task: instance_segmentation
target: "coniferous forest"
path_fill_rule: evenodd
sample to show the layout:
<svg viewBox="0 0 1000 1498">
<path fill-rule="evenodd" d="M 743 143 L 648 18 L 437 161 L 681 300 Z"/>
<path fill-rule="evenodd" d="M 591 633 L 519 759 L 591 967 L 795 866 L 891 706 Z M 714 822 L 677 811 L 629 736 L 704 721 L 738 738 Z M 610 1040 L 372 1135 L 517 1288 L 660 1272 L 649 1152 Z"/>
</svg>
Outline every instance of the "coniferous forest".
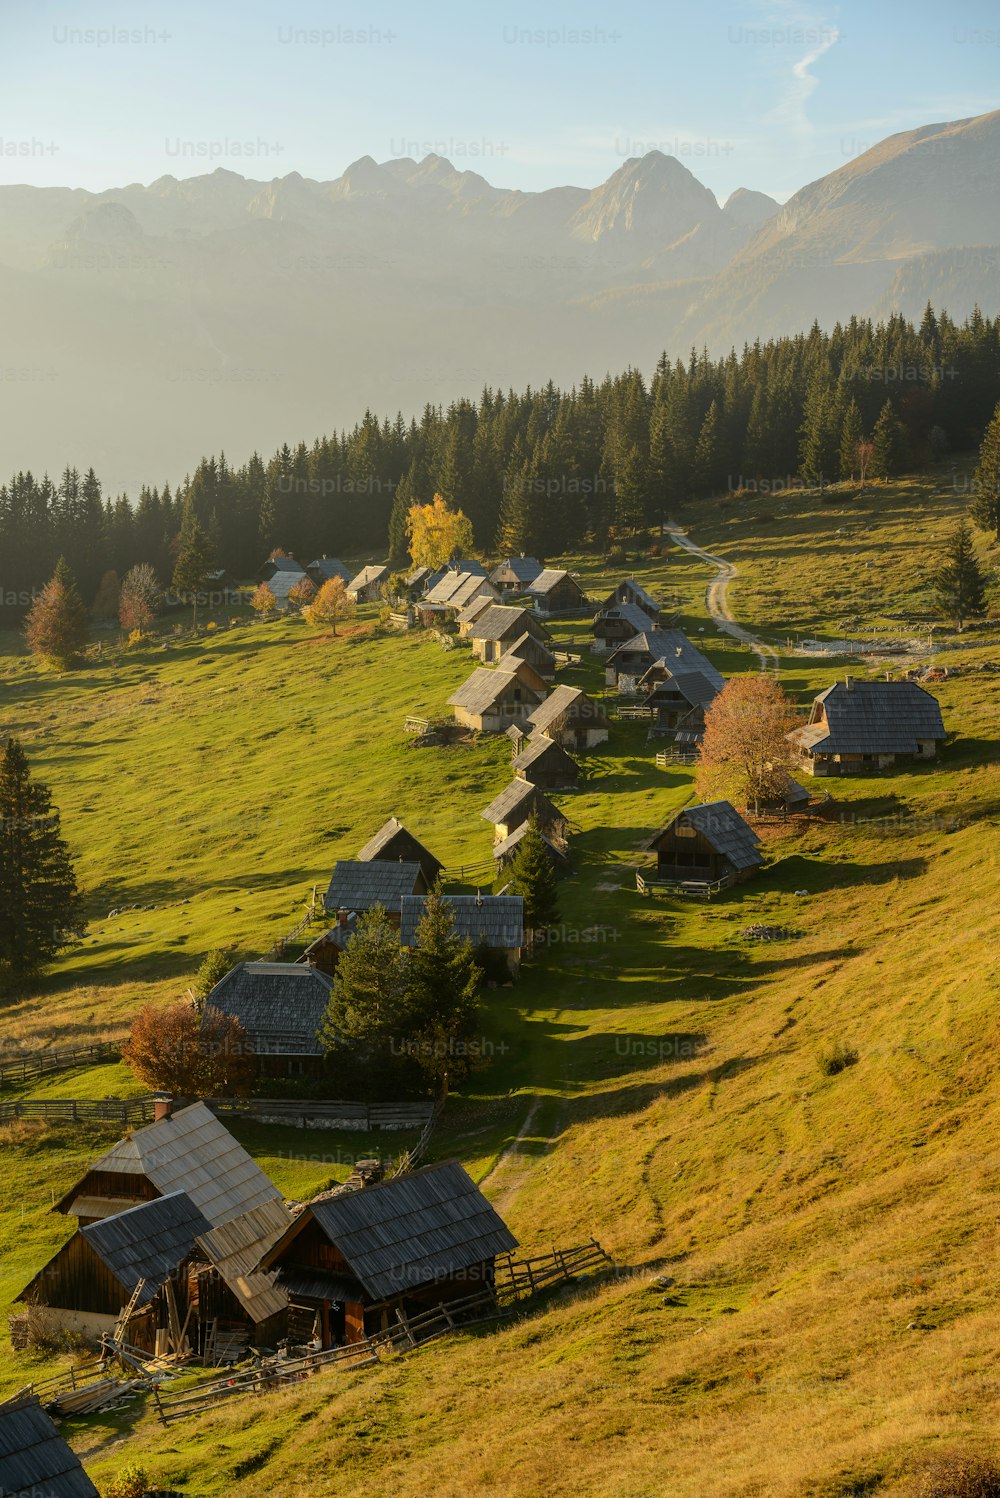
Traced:
<svg viewBox="0 0 1000 1498">
<path fill-rule="evenodd" d="M 62 554 L 69 559 L 85 600 L 90 603 L 104 574 L 149 562 L 164 582 L 172 575 L 184 505 L 189 502 L 210 539 L 216 562 L 240 580 L 252 576 L 270 550 L 280 547 L 307 561 L 320 554 L 405 560 L 408 506 L 439 492 L 468 515 L 483 552 L 530 552 L 543 557 L 608 541 L 655 524 L 679 506 L 743 489 L 771 492 L 800 482 L 813 485 L 854 476 L 862 449 L 867 478 L 884 477 L 978 445 L 1000 398 L 1000 320 L 974 314 L 961 325 L 928 307 L 918 327 L 898 315 L 883 324 L 854 318 L 846 325 L 746 347 L 717 361 L 693 352 L 686 363 L 662 357 L 650 381 L 635 369 L 597 381 L 587 377 L 571 390 L 484 391 L 445 409 L 427 406 L 419 419 L 366 417 L 353 429 L 233 465 L 224 454 L 204 457 L 182 483 L 144 486 L 137 495 L 106 495 L 95 471 L 68 469 L 58 478 L 21 471 L 0 489 L 0 604 L 8 618 L 22 614 Z"/>
</svg>

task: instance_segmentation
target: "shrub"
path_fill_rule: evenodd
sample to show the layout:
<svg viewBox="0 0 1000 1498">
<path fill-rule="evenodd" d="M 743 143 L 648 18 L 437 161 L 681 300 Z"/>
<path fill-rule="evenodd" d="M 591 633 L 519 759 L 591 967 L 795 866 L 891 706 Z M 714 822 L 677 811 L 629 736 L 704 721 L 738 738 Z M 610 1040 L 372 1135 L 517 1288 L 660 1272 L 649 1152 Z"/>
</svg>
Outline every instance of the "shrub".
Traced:
<svg viewBox="0 0 1000 1498">
<path fill-rule="evenodd" d="M 136 1463 L 128 1463 L 119 1470 L 115 1478 L 104 1489 L 103 1498 L 143 1498 L 149 1487 L 149 1478 L 146 1470 Z"/>
<path fill-rule="evenodd" d="M 833 1076 L 856 1064 L 859 1059 L 859 1053 L 857 1049 L 843 1041 L 837 1041 L 821 1049 L 817 1055 L 817 1063 L 822 1074 L 828 1076 Z"/>
<path fill-rule="evenodd" d="M 913 1485 L 907 1490 L 908 1498 L 1000 1498 L 1000 1463 L 995 1458 L 971 1452 L 954 1452 L 944 1454 L 930 1462 L 916 1478 Z"/>
</svg>

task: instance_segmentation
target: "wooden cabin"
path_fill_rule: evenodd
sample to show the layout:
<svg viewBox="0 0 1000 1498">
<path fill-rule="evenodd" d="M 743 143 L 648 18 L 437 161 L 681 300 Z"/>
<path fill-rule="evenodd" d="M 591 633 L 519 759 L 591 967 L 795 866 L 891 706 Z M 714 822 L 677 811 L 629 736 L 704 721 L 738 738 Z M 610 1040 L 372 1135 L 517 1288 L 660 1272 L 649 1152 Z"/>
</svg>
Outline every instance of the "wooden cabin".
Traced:
<svg viewBox="0 0 1000 1498">
<path fill-rule="evenodd" d="M 454 920 L 454 934 L 461 939 L 469 941 L 474 948 L 483 946 L 503 954 L 511 977 L 516 978 L 519 971 L 524 943 L 524 901 L 521 895 L 477 894 L 444 895 L 443 899 Z M 425 896 L 404 897 L 399 941 L 404 948 L 415 945 L 417 928 L 426 908 Z"/>
<path fill-rule="evenodd" d="M 459 637 L 464 639 L 470 637 L 476 620 L 486 611 L 497 606 L 489 595 L 479 594 L 455 615 L 455 622 L 458 628 Z"/>
<path fill-rule="evenodd" d="M 933 760 L 946 736 L 939 703 L 933 695 L 913 681 L 860 680 L 850 676 L 819 693 L 813 703 L 808 723 L 787 735 L 801 769 L 815 776 L 868 775 L 893 768 L 900 761 Z"/>
<path fill-rule="evenodd" d="M 556 657 L 548 641 L 537 638 L 534 634 L 527 631 L 506 648 L 505 653 L 497 663 L 502 670 L 504 661 L 523 660 L 531 664 L 547 683 L 551 681 L 556 671 Z"/>
<path fill-rule="evenodd" d="M 481 612 L 470 626 L 468 631 L 474 655 L 486 664 L 493 664 L 517 641 L 526 633 L 544 642 L 548 640 L 548 633 L 530 610 L 507 605 L 495 605 Z"/>
<path fill-rule="evenodd" d="M 513 761 L 513 768 L 518 778 L 545 789 L 576 788 L 579 782 L 580 767 L 562 745 L 545 736 L 538 736 L 522 748 Z"/>
<path fill-rule="evenodd" d="M 360 860 L 339 860 L 335 865 L 324 899 L 324 908 L 331 913 L 346 911 L 360 914 L 378 905 L 382 906 L 391 922 L 398 926 L 401 899 L 405 895 L 426 893 L 433 881 L 428 881 L 419 862 L 415 859 L 395 862 L 376 859 L 366 861 Z"/>
<path fill-rule="evenodd" d="M 479 667 L 448 700 L 448 705 L 452 707 L 456 721 L 466 727 L 488 733 L 503 733 L 514 722 L 526 722 L 529 714 L 542 700 L 542 694 L 524 683 L 516 672 Z"/>
<path fill-rule="evenodd" d="M 408 831 L 400 820 L 393 816 L 388 819 L 379 830 L 363 847 L 357 855 L 359 861 L 365 862 L 418 863 L 427 887 L 431 888 L 445 867 L 415 836 Z"/>
<path fill-rule="evenodd" d="M 480 569 L 476 570 L 458 571 L 449 568 L 424 596 L 423 605 L 429 609 L 457 614 L 479 597 L 484 597 L 495 603 L 500 601 L 500 595 Z"/>
<path fill-rule="evenodd" d="M 307 569 L 292 556 L 278 552 L 272 554 L 262 566 L 256 575 L 257 582 L 270 584 L 279 573 L 287 573 L 294 580 L 300 580 L 306 575 Z"/>
<path fill-rule="evenodd" d="M 654 879 L 661 883 L 727 887 L 751 877 L 764 862 L 757 835 L 728 801 L 721 800 L 685 808 L 676 814 L 646 846 L 658 856 Z"/>
<path fill-rule="evenodd" d="M 357 914 L 342 907 L 337 913 L 337 918 L 333 926 L 315 938 L 297 960 L 298 964 L 307 964 L 315 967 L 321 972 L 333 978 L 340 958 L 357 932 Z"/>
<path fill-rule="evenodd" d="M 526 590 L 526 596 L 532 600 L 538 613 L 543 616 L 550 616 L 583 612 L 588 608 L 588 600 L 578 581 L 567 571 L 559 569 L 545 569 L 537 576 Z"/>
<path fill-rule="evenodd" d="M 242 962 L 234 966 L 212 989 L 205 999 L 205 1012 L 215 1009 L 237 1020 L 246 1032 L 260 1076 L 295 1077 L 322 1075 L 325 1051 L 318 1037 L 330 1000 L 331 978 L 316 965 L 285 962 Z"/>
<path fill-rule="evenodd" d="M 524 821 L 504 838 L 494 844 L 493 855 L 498 873 L 512 863 L 530 827 L 530 821 Z M 559 835 L 554 827 L 546 830 L 537 828 L 551 863 L 556 870 L 563 870 L 569 861 L 569 850 L 565 837 L 565 829 Z"/>
<path fill-rule="evenodd" d="M 496 566 L 490 574 L 490 580 L 503 596 L 523 594 L 541 573 L 543 569 L 541 564 L 537 559 L 520 555 L 506 558 Z"/>
<path fill-rule="evenodd" d="M 672 735 L 682 730 L 693 731 L 699 740 L 705 726 L 705 716 L 718 694 L 718 689 L 699 672 L 671 672 L 656 663 L 639 683 L 640 691 L 651 683 L 656 675 L 655 683 L 642 703 L 649 710 L 652 734 Z"/>
<path fill-rule="evenodd" d="M 277 1271 L 277 1279 L 290 1298 L 292 1323 L 300 1336 L 314 1336 L 324 1348 L 356 1342 L 398 1323 L 399 1315 L 413 1315 L 439 1304 L 463 1300 L 478 1289 L 493 1287 L 496 1256 L 516 1249 L 518 1242 L 459 1163 L 447 1160 L 364 1188 L 312 1201 L 264 1256 L 260 1268 Z"/>
<path fill-rule="evenodd" d="M 566 819 L 540 788 L 527 781 L 515 778 L 481 813 L 482 818 L 494 824 L 494 841 L 498 844 L 505 842 L 513 832 L 534 818 L 539 829 L 547 834 L 553 841 L 565 842 L 567 826 Z"/>
<path fill-rule="evenodd" d="M 381 598 L 390 574 L 387 566 L 374 564 L 365 567 L 350 580 L 346 590 L 349 598 L 356 603 L 363 604 L 377 601 Z"/>
<path fill-rule="evenodd" d="M 648 627 L 648 621 L 655 623 L 659 620 L 661 605 L 633 578 L 626 578 L 619 583 L 605 601 L 602 607 L 606 610 L 622 605 L 635 606 L 645 615 L 647 623 L 639 628 Z"/>
<path fill-rule="evenodd" d="M 306 572 L 315 585 L 319 589 L 327 582 L 338 576 L 344 583 L 345 587 L 352 582 L 354 575 L 340 559 L 324 557 L 315 559 L 306 566 Z"/>
<path fill-rule="evenodd" d="M 607 740 L 609 735 L 609 723 L 602 707 L 580 689 L 561 684 L 536 708 L 530 713 L 528 720 L 532 730 L 532 737 L 539 735 L 549 738 L 567 748 L 579 750 L 590 749 Z"/>
<path fill-rule="evenodd" d="M 595 617 L 592 625 L 594 653 L 605 654 L 613 651 L 619 646 L 649 628 L 649 616 L 637 605 L 629 602 L 617 603 L 605 606 Z"/>
<path fill-rule="evenodd" d="M 655 663 L 662 663 L 665 669 L 674 672 L 698 671 L 718 691 L 725 685 L 725 679 L 702 652 L 679 630 L 650 630 L 642 631 L 615 649 L 609 657 L 606 667 L 606 684 L 616 686 L 622 691 L 631 690 Z"/>
<path fill-rule="evenodd" d="M 548 695 L 549 681 L 543 673 L 536 665 L 516 654 L 505 654 L 496 662 L 496 669 L 514 675 L 521 683 L 535 693 L 542 700 Z"/>
<path fill-rule="evenodd" d="M 0 1493 L 7 1498 L 99 1498 L 98 1490 L 84 1470 L 79 1460 L 35 1395 L 22 1393 L 0 1404 Z"/>
</svg>

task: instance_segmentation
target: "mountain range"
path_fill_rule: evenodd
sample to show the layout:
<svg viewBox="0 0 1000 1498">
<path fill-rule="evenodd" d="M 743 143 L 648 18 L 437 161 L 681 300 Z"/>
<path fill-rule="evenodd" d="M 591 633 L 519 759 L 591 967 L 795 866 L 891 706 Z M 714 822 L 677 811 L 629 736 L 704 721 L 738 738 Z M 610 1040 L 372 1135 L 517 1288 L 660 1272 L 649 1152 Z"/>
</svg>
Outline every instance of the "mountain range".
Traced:
<svg viewBox="0 0 1000 1498">
<path fill-rule="evenodd" d="M 293 173 L 265 183 L 225 170 L 102 191 L 20 186 L 0 187 L 0 288 L 5 308 L 0 472 L 92 465 L 113 491 L 181 478 L 204 452 L 224 450 L 233 459 L 353 424 L 365 412 L 410 414 L 482 388 L 564 383 L 633 365 L 650 370 L 663 349 L 676 358 L 705 343 L 710 352 L 858 315 L 919 314 L 927 300 L 961 318 L 977 304 L 993 315 L 1000 307 L 1000 112 L 894 135 L 798 192 L 783 206 L 758 191 L 738 190 L 722 205 L 677 157 L 655 152 L 624 162 L 601 186 L 529 192 L 502 189 L 438 156 L 356 161 L 337 179 L 321 183 Z"/>
</svg>

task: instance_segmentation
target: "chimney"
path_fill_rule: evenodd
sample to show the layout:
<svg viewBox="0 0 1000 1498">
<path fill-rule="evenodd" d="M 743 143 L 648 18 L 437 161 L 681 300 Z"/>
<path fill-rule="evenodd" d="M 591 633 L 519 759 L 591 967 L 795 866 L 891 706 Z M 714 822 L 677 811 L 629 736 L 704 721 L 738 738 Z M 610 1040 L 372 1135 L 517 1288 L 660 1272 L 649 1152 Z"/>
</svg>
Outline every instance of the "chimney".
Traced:
<svg viewBox="0 0 1000 1498">
<path fill-rule="evenodd" d="M 343 928 L 347 926 L 349 922 L 349 910 L 345 907 L 340 907 L 337 914 L 339 926 Z"/>
<path fill-rule="evenodd" d="M 855 687 L 855 678 L 851 675 L 847 675 L 845 678 L 845 685 L 848 692 L 853 692 Z"/>
<path fill-rule="evenodd" d="M 476 902 L 477 908 L 481 908 L 483 905 L 483 898 L 481 893 L 481 889 L 477 889 Z"/>
<path fill-rule="evenodd" d="M 167 1093 L 162 1092 L 153 1094 L 154 1122 L 159 1122 L 171 1117 L 173 1108 L 173 1097 Z"/>
</svg>

